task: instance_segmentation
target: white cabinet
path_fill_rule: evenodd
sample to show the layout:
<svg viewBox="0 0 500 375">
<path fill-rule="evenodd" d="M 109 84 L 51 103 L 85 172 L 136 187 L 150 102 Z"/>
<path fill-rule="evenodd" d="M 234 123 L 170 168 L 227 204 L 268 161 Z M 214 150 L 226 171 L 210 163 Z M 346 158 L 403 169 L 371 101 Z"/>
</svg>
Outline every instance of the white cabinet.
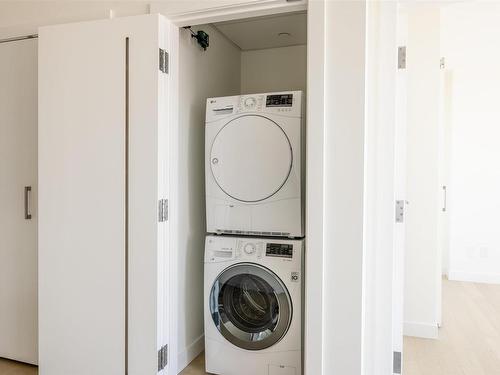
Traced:
<svg viewBox="0 0 500 375">
<path fill-rule="evenodd" d="M 158 373 L 158 351 L 167 344 L 168 328 L 167 278 L 169 233 L 168 221 L 159 221 L 159 200 L 169 198 L 169 121 L 176 118 L 176 61 L 178 37 L 176 28 L 158 14 L 108 20 L 42 27 L 39 34 L 39 270 L 40 375 L 124 375 L 145 375 Z M 159 70 L 160 48 L 170 55 L 168 73 Z"/>
<path fill-rule="evenodd" d="M 0 356 L 20 361 L 37 364 L 37 221 L 38 217 L 36 208 L 37 182 L 37 112 L 36 108 L 37 66 L 37 44 L 35 40 L 20 41 L 0 44 Z"/>
</svg>

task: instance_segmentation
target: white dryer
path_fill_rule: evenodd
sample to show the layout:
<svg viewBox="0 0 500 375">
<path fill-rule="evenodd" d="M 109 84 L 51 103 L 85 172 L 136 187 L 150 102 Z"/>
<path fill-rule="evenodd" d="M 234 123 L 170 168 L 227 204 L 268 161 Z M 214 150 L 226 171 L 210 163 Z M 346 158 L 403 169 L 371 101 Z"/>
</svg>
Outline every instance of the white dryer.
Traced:
<svg viewBox="0 0 500 375">
<path fill-rule="evenodd" d="M 297 237 L 304 237 L 303 179 L 304 137 L 302 91 L 267 93 L 207 99 L 206 118 L 205 157 L 207 232 L 212 233 Z"/>
<path fill-rule="evenodd" d="M 205 314 L 205 349 L 206 371 L 213 374 L 230 375 L 302 375 L 302 289 L 303 267 L 303 240 L 270 239 L 211 235 L 206 237 L 205 256 L 204 296 Z"/>
</svg>

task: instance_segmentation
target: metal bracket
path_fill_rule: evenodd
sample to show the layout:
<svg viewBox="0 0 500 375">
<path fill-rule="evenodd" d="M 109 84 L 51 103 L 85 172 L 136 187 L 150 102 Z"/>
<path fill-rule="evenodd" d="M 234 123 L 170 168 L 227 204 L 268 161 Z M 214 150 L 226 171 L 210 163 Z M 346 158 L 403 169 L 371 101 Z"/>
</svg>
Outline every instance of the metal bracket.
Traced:
<svg viewBox="0 0 500 375">
<path fill-rule="evenodd" d="M 165 345 L 159 349 L 158 352 L 158 372 L 159 372 L 165 368 L 167 366 L 168 362 L 168 345 Z"/>
<path fill-rule="evenodd" d="M 169 64 L 169 59 L 168 52 L 160 48 L 159 51 L 159 70 L 164 73 L 167 74 L 168 74 Z"/>
<path fill-rule="evenodd" d="M 163 222 L 168 221 L 168 199 L 160 199 L 158 203 L 158 220 L 159 222 Z"/>
<path fill-rule="evenodd" d="M 403 223 L 404 221 L 404 217 L 405 201 L 403 200 L 397 200 L 396 202 L 395 215 L 395 219 L 396 223 Z"/>
<path fill-rule="evenodd" d="M 398 69 L 406 69 L 406 46 L 401 46 L 399 47 L 398 48 Z"/>
</svg>

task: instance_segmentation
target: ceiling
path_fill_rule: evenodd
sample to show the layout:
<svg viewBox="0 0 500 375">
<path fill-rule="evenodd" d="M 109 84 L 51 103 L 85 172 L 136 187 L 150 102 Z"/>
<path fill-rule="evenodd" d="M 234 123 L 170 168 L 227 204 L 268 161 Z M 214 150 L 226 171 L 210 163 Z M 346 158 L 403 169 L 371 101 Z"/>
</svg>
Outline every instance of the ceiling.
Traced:
<svg viewBox="0 0 500 375">
<path fill-rule="evenodd" d="M 307 14 L 304 12 L 280 15 L 267 16 L 263 17 L 216 23 L 214 25 L 218 30 L 234 43 L 242 50 L 251 50 L 282 47 L 297 45 L 304 45 L 307 41 Z"/>
</svg>

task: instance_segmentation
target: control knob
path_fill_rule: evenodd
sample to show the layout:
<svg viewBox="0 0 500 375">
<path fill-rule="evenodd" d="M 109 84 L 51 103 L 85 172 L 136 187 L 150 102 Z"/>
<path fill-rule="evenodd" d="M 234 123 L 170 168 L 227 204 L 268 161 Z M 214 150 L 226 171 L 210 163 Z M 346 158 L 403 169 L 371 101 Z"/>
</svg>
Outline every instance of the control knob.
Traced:
<svg viewBox="0 0 500 375">
<path fill-rule="evenodd" d="M 256 105 L 256 99 L 254 97 L 250 97 L 245 99 L 244 104 L 246 108 L 254 108 Z"/>
<path fill-rule="evenodd" d="M 255 253 L 256 249 L 256 248 L 255 244 L 251 243 L 247 243 L 244 247 L 244 251 L 247 255 L 251 255 Z"/>
</svg>

